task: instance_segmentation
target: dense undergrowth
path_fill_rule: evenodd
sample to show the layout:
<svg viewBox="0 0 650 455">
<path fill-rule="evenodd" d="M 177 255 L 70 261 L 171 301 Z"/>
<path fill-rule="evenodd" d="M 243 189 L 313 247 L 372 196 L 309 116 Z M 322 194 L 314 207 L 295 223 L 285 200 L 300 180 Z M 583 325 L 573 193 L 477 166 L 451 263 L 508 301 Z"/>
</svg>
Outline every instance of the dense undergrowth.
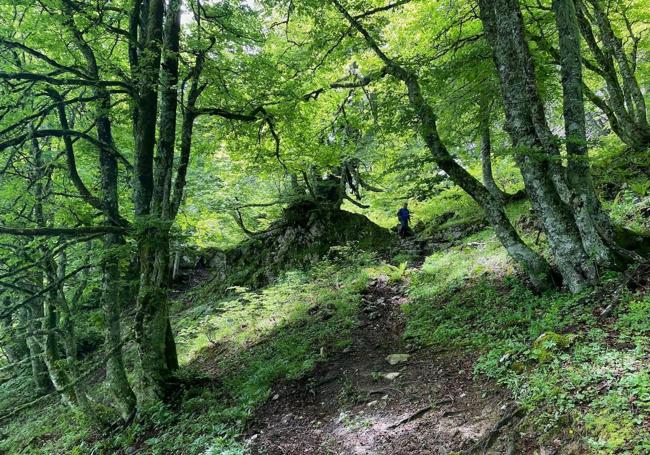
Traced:
<svg viewBox="0 0 650 455">
<path fill-rule="evenodd" d="M 328 258 L 309 271 L 288 273 L 275 284 L 257 293 L 236 287 L 230 297 L 219 300 L 199 287 L 176 303 L 174 325 L 178 331 L 178 346 L 182 366 L 169 404 L 150 409 L 131 425 L 108 434 L 97 433 L 77 415 L 61 404 L 51 401 L 22 413 L 2 428 L 3 436 L 0 442 L 0 453 L 76 453 L 229 454 L 244 454 L 244 448 L 236 439 L 255 408 L 267 399 L 273 383 L 303 376 L 319 362 L 350 344 L 349 334 L 356 320 L 356 308 L 370 275 L 392 270 L 389 266 L 377 265 L 376 258 L 353 247 L 333 248 Z M 23 398 L 30 390 L 14 390 L 13 394 Z M 95 388 L 92 395 L 99 400 L 103 391 Z M 9 395 L 9 388 L 3 387 L 3 394 Z"/>
<path fill-rule="evenodd" d="M 648 365 L 650 334 L 650 295 L 648 291 L 647 268 L 629 269 L 623 277 L 615 275 L 605 277 L 599 288 L 575 295 L 556 291 L 535 295 L 515 273 L 488 230 L 465 240 L 461 246 L 429 256 L 420 273 L 413 277 L 410 288 L 410 302 L 406 309 L 409 322 L 405 335 L 422 346 L 467 351 L 480 354 L 473 373 L 492 378 L 512 392 L 514 398 L 530 412 L 526 421 L 528 436 L 543 442 L 559 437 L 566 443 L 574 439 L 586 453 L 590 450 L 600 454 L 628 453 L 645 454 L 650 450 L 650 379 Z"/>
<path fill-rule="evenodd" d="M 645 265 L 605 277 L 600 287 L 575 295 L 558 290 L 536 296 L 528 287 L 489 228 L 458 240 L 481 223 L 481 217 L 472 201 L 455 187 L 442 187 L 425 202 L 414 204 L 415 220 L 423 223 L 423 237 L 456 229 L 453 241 L 441 242 L 418 271 L 407 271 L 404 263 L 415 259 L 412 252 L 396 250 L 390 260 L 393 266 L 353 245 L 333 248 L 327 257 L 309 270 L 289 270 L 271 285 L 255 291 L 243 287 L 231 286 L 227 297 L 218 297 L 209 283 L 178 295 L 172 309 L 181 365 L 169 404 L 146 410 L 131 425 L 100 433 L 53 396 L 3 421 L 0 430 L 0 453 L 83 454 L 88 453 L 217 454 L 230 455 L 247 453 L 239 437 L 258 406 L 268 399 L 275 383 L 306 376 L 316 365 L 347 346 L 357 318 L 357 306 L 371 276 L 386 274 L 395 280 L 409 276 L 406 337 L 416 346 L 469 353 L 477 358 L 473 374 L 488 377 L 505 387 L 529 413 L 519 430 L 538 442 L 557 438 L 580 445 L 579 453 L 618 454 L 650 454 L 650 296 Z M 627 175 L 616 163 L 621 151 L 596 158 L 594 168 L 614 222 L 639 231 L 648 230 L 648 186 L 640 170 L 626 186 Z M 527 241 L 543 251 L 546 239 L 537 232 L 526 200 L 509 205 L 508 214 Z M 25 371 L 13 379 L 5 370 L 0 399 L 6 409 L 34 398 Z M 374 219 L 390 228 L 389 207 L 379 194 Z M 105 391 L 98 385 L 90 393 L 100 409 Z M 97 332 L 97 325 L 90 316 L 83 337 Z M 506 178 L 508 192 L 514 192 L 520 184 Z M 126 361 L 133 362 L 135 351 L 129 344 Z M 101 371 L 88 377 L 89 383 L 99 378 Z"/>
</svg>

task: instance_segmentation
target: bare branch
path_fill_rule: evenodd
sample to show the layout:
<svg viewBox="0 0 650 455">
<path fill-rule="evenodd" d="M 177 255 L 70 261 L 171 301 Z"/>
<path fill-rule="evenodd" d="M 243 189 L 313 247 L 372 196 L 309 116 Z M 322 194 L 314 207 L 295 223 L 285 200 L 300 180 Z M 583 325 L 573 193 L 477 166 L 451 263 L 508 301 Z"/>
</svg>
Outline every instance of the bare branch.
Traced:
<svg viewBox="0 0 650 455">
<path fill-rule="evenodd" d="M 409 3 L 413 0 L 400 0 L 393 3 L 384 6 L 371 9 L 359 15 L 353 16 L 354 19 L 359 20 L 381 12 L 388 11 Z"/>
</svg>

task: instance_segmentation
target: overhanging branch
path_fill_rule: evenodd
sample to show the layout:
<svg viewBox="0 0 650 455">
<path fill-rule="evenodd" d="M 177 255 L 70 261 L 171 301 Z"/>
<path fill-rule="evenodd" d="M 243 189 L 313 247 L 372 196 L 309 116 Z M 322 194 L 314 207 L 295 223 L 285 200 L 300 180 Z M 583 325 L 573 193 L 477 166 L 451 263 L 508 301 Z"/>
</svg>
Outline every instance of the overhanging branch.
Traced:
<svg viewBox="0 0 650 455">
<path fill-rule="evenodd" d="M 45 228 L 23 228 L 0 226 L 0 235 L 8 235 L 30 237 L 54 237 L 58 236 L 65 237 L 73 237 L 90 235 L 95 234 L 124 234 L 128 232 L 125 228 L 117 226 L 89 226 L 73 228 L 59 228 L 55 227 Z"/>
</svg>

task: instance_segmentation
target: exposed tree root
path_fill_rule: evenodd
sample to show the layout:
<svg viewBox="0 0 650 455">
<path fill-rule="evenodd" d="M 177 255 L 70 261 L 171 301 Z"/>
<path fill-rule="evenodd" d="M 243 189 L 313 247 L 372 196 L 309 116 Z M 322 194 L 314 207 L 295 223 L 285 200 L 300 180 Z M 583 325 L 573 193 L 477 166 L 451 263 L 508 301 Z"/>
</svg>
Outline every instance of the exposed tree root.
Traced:
<svg viewBox="0 0 650 455">
<path fill-rule="evenodd" d="M 462 453 L 470 455 L 471 454 L 481 453 L 485 455 L 489 449 L 497 439 L 502 428 L 510 424 L 514 419 L 522 417 L 524 413 L 524 408 L 517 406 L 504 415 L 487 434 L 480 438 L 473 447 Z"/>
<path fill-rule="evenodd" d="M 432 406 L 430 405 L 420 409 L 395 423 L 391 424 L 387 429 L 393 429 L 412 421 L 422 416 L 428 412 L 432 410 Z"/>
</svg>

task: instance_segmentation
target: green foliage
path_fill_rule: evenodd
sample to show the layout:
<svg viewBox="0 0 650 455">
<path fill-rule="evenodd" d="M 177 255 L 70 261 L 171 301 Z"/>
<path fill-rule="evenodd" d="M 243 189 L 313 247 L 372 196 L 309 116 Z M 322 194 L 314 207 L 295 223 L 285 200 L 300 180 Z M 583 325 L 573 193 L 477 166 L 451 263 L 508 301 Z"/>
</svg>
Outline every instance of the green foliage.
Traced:
<svg viewBox="0 0 650 455">
<path fill-rule="evenodd" d="M 628 336 L 632 336 L 636 334 L 643 335 L 650 335 L 650 296 L 645 296 L 644 298 L 632 299 L 619 317 L 616 325 L 621 332 Z"/>
<path fill-rule="evenodd" d="M 649 378 L 645 360 L 650 343 L 648 319 L 650 308 L 647 295 L 638 295 L 619 289 L 619 278 L 610 275 L 599 290 L 572 295 L 556 291 L 537 296 L 509 270 L 506 257 L 500 255 L 498 246 L 479 246 L 477 240 L 486 237 L 484 232 L 465 240 L 460 246 L 429 256 L 421 272 L 412 278 L 409 291 L 410 301 L 406 308 L 408 320 L 405 336 L 420 345 L 476 352 L 480 355 L 475 365 L 475 374 L 488 376 L 508 388 L 529 411 L 528 423 L 541 435 L 549 437 L 559 430 L 580 434 L 596 454 L 645 453 L 650 435 L 646 423 L 649 415 Z M 597 317 L 611 302 L 609 298 L 617 298 L 614 323 L 605 323 Z M 482 267 L 481 262 L 492 264 L 488 270 Z"/>
<path fill-rule="evenodd" d="M 28 448 L 30 453 L 87 453 L 94 450 L 104 453 L 128 453 L 129 448 L 138 448 L 152 454 L 182 453 L 187 455 L 208 453 L 239 455 L 245 453 L 244 447 L 236 440 L 255 408 L 267 399 L 274 384 L 280 381 L 302 377 L 329 356 L 344 349 L 350 342 L 350 333 L 356 322 L 357 306 L 370 277 L 392 269 L 378 263 L 376 258 L 351 246 L 333 248 L 328 258 L 308 272 L 288 272 L 275 284 L 257 292 L 238 289 L 234 296 L 221 300 L 213 299 L 200 292 L 194 295 L 204 297 L 187 307 L 185 302 L 177 302 L 173 324 L 178 330 L 177 342 L 182 366 L 176 377 L 179 387 L 171 405 L 159 404 L 144 411 L 136 422 L 108 438 L 95 436 L 87 424 L 63 405 L 52 402 L 42 409 L 33 409 L 3 429 L 7 436 L 0 443 L 0 451 L 17 452 L 20 447 Z M 91 394 L 101 396 L 101 389 L 94 389 Z M 22 377 L 18 384 L 26 385 Z"/>
<path fill-rule="evenodd" d="M 392 281 L 411 281 L 406 335 L 421 345 L 473 350 L 481 354 L 475 370 L 504 384 L 529 408 L 538 407 L 540 429 L 567 423 L 566 414 L 576 415 L 594 449 L 606 453 L 646 450 L 648 380 L 644 364 L 650 321 L 648 296 L 621 294 L 612 325 L 598 319 L 599 299 L 590 294 L 571 296 L 557 292 L 535 296 L 516 274 L 514 265 L 488 229 L 472 236 L 453 248 L 430 255 L 419 274 L 407 269 L 416 258 L 409 252 L 393 255 L 393 266 L 377 265 L 377 259 L 347 246 L 336 249 L 318 267 L 308 270 L 330 245 L 355 238 L 361 247 L 391 255 L 392 236 L 349 215 L 333 221 L 335 237 L 323 237 L 304 248 L 288 236 L 259 255 L 259 242 L 248 241 L 239 224 L 262 232 L 284 216 L 294 199 L 310 197 L 308 173 L 318 183 L 325 174 L 338 174 L 345 160 L 358 160 L 367 183 L 384 191 L 363 190 L 365 209 L 346 200 L 344 210 L 361 213 L 385 228 L 395 227 L 397 207 L 409 200 L 418 232 L 426 238 L 452 232 L 454 242 L 485 221 L 479 206 L 440 170 L 416 130 L 418 122 L 403 84 L 389 76 L 349 89 L 384 65 L 329 2 L 318 1 L 210 1 L 185 3 L 180 48 L 179 115 L 188 112 L 186 102 L 197 56 L 207 51 L 197 109 L 228 111 L 243 121 L 208 114 L 196 117 L 185 197 L 172 229 L 172 251 L 237 250 L 244 259 L 230 266 L 229 278 L 187 294 L 173 307 L 182 365 L 175 405 L 149 408 L 134 424 L 109 436 L 96 433 L 78 414 L 50 399 L 2 424 L 0 452 L 80 453 L 137 450 L 152 453 L 244 453 L 244 448 L 234 440 L 249 417 L 278 381 L 301 377 L 330 354 L 347 346 L 360 295 L 370 274 L 383 273 Z M 72 181 L 63 138 L 57 135 L 38 137 L 42 163 L 37 165 L 31 130 L 55 130 L 60 124 L 50 90 L 61 91 L 71 129 L 84 135 L 73 138 L 77 173 L 93 195 L 103 196 L 96 141 L 98 102 L 91 96 L 96 82 L 83 66 L 89 48 L 95 56 L 100 80 L 112 91 L 108 116 L 121 162 L 116 170 L 121 216 L 134 226 L 129 235 L 142 233 L 144 227 L 160 226 L 156 220 L 134 222 L 133 183 L 139 176 L 134 152 L 133 91 L 147 65 L 130 66 L 126 30 L 133 1 L 75 2 L 17 0 L 0 4 L 1 51 L 9 57 L 0 61 L 0 212 L 3 226 L 34 227 L 41 208 L 46 226 L 88 226 L 102 223 L 101 210 L 81 197 Z M 497 79 L 473 1 L 448 2 L 410 1 L 398 10 L 369 15 L 361 21 L 384 51 L 419 78 L 424 98 L 434 107 L 441 138 L 455 159 L 473 176 L 481 178 L 477 125 L 486 102 L 490 104 L 494 175 L 500 187 L 510 194 L 524 188 L 504 126 Z M 101 351 L 106 328 L 100 308 L 102 258 L 118 255 L 125 330 L 130 332 L 137 277 L 134 238 L 107 252 L 99 238 L 16 238 L 3 234 L 0 243 L 2 310 L 10 309 L 46 286 L 42 272 L 13 274 L 26 265 L 40 270 L 49 250 L 66 248 L 69 269 L 87 265 L 91 268 L 66 280 L 59 291 L 71 300 L 80 367 L 84 369 Z M 615 223 L 641 232 L 650 230 L 649 157 L 647 151 L 629 151 L 614 134 L 605 135 L 599 111 L 589 105 L 590 157 L 595 183 Z M 553 130 L 560 131 L 562 108 L 557 65 L 539 43 L 531 43 L 546 113 Z M 617 34 L 632 26 L 641 39 L 623 39 L 626 50 L 648 56 L 646 1 L 632 0 L 611 5 Z M 27 369 L 1 371 L 0 406 L 4 412 L 36 398 Z M 544 5 L 524 10 L 530 33 L 554 37 L 552 18 Z M 0 341 L 15 340 L 25 333 L 25 314 L 17 312 L 2 320 Z M 532 244 L 534 230 L 528 201 L 509 205 L 509 218 L 523 221 L 523 237 Z M 117 418 L 105 407 L 107 391 L 97 374 L 87 380 L 99 413 L 112 421 Z M 387 5 L 383 0 L 342 1 L 354 14 Z M 636 72 L 642 88 L 650 84 L 650 63 L 639 57 Z M 597 94 L 605 92 L 597 72 L 588 71 L 584 82 Z M 126 346 L 129 371 L 136 361 L 133 344 Z M 88 48 L 83 49 L 71 27 L 77 26 Z M 535 247 L 547 254 L 543 235 Z M 64 14 L 66 4 L 74 4 L 75 14 Z M 223 299 L 224 286 L 233 291 Z M 342 398 L 354 400 L 354 390 Z"/>
</svg>

